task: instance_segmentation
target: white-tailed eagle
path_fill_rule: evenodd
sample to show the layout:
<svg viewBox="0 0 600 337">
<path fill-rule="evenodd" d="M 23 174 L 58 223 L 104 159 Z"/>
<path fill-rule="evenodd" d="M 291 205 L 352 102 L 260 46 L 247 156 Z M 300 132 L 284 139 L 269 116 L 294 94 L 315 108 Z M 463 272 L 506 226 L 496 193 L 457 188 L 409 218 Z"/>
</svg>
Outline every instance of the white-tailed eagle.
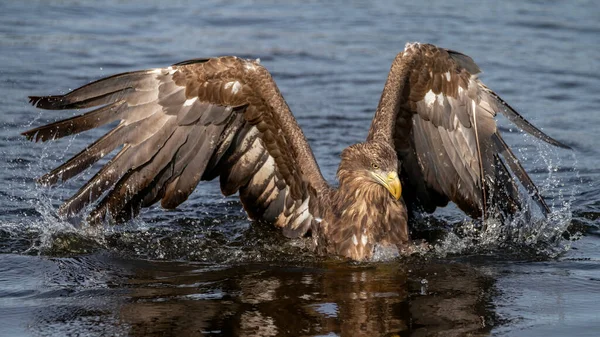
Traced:
<svg viewBox="0 0 600 337">
<path fill-rule="evenodd" d="M 96 203 L 87 220 L 92 224 L 111 219 L 125 221 L 138 214 L 139 210 L 160 201 L 163 208 L 174 208 L 186 200 L 201 180 L 219 179 L 223 195 L 238 193 L 247 213 L 253 219 L 276 224 L 288 238 L 311 234 L 319 252 L 339 255 L 358 260 L 369 258 L 375 245 L 394 245 L 401 249 L 409 242 L 407 206 L 430 211 L 451 201 L 472 217 L 479 217 L 491 208 L 510 215 L 525 206 L 513 176 L 518 179 L 546 214 L 548 208 L 535 186 L 499 133 L 494 116 L 500 111 L 521 129 L 553 145 L 566 147 L 529 123 L 477 78 L 479 67 L 466 55 L 427 44 L 412 43 L 397 55 L 392 65 L 366 141 L 343 149 L 337 174 L 339 187 L 330 186 L 323 177 L 308 143 L 269 72 L 256 61 L 230 56 L 186 61 L 169 67 L 124 73 L 102 79 L 60 96 L 30 97 L 32 104 L 39 108 L 53 110 L 97 108 L 81 115 L 23 132 L 28 139 L 44 141 L 75 134 L 119 120 L 116 127 L 62 165 L 40 178 L 41 183 L 51 185 L 75 176 L 119 147 L 119 152 L 74 195 L 61 206 L 59 212 L 67 216 L 79 213 L 87 204 Z"/>
</svg>

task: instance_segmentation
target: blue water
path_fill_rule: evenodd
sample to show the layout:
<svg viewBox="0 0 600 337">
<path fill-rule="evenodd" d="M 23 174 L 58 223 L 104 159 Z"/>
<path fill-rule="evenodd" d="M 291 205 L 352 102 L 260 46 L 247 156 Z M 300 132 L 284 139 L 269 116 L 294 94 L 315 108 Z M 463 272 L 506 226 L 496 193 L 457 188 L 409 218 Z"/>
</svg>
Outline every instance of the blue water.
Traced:
<svg viewBox="0 0 600 337">
<path fill-rule="evenodd" d="M 600 167 L 600 113 L 600 3 L 593 1 L 547 2 L 543 1 L 453 2 L 435 0 L 405 3 L 389 1 L 348 2 L 202 1 L 3 1 L 0 5 L 0 336 L 189 336 L 193 335 L 286 336 L 310 335 L 333 336 L 597 336 L 600 329 Z M 471 55 L 483 70 L 482 80 L 543 131 L 572 147 L 574 151 L 556 150 L 524 135 L 501 119 L 505 136 L 554 210 L 548 221 L 535 221 L 525 228 L 502 229 L 492 225 L 478 233 L 461 213 L 451 207 L 423 220 L 421 225 L 436 238 L 433 252 L 424 256 L 358 265 L 315 258 L 300 241 L 284 240 L 276 230 L 248 221 L 236 197 L 221 197 L 217 184 L 203 182 L 187 202 L 174 211 L 151 208 L 127 225 L 97 229 L 81 228 L 57 219 L 56 207 L 94 173 L 93 169 L 61 187 L 48 189 L 35 185 L 35 179 L 94 141 L 106 128 L 45 144 L 28 143 L 18 133 L 32 127 L 77 113 L 34 110 L 27 102 L 27 95 L 59 94 L 113 73 L 163 66 L 191 58 L 227 55 L 259 58 L 271 72 L 308 139 L 325 177 L 333 183 L 341 149 L 364 139 L 393 57 L 411 40 L 432 43 Z"/>
</svg>

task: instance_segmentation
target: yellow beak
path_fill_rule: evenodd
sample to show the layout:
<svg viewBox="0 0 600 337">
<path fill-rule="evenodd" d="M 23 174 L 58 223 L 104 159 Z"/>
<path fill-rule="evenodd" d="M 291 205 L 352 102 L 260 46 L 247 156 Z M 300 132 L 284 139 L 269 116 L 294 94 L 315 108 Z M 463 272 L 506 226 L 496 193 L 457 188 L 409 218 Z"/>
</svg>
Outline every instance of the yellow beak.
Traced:
<svg viewBox="0 0 600 337">
<path fill-rule="evenodd" d="M 387 177 L 379 174 L 375 174 L 376 177 L 387 190 L 393 195 L 396 200 L 400 199 L 402 191 L 401 184 L 397 172 L 393 171 L 387 173 Z"/>
</svg>

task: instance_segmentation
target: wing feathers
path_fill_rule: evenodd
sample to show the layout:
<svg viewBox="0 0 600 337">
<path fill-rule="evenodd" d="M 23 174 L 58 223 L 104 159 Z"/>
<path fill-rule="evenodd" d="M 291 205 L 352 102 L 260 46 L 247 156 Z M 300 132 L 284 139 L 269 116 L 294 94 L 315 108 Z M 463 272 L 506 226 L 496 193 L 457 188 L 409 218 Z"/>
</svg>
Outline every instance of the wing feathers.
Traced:
<svg viewBox="0 0 600 337">
<path fill-rule="evenodd" d="M 510 148 L 498 133 L 496 133 L 491 137 L 497 147 L 497 151 L 502 154 L 511 170 L 527 190 L 530 195 L 533 199 L 540 207 L 545 215 L 550 212 L 549 208 L 540 194 L 538 189 L 518 160 Z"/>
<path fill-rule="evenodd" d="M 480 68 L 478 66 L 471 57 L 456 51 L 447 49 L 448 55 L 457 63 L 459 67 L 464 69 L 472 75 L 475 75 L 481 72 Z"/>
<path fill-rule="evenodd" d="M 179 177 L 167 186 L 165 196 L 160 204 L 165 208 L 174 208 L 186 200 L 193 191 L 200 180 L 205 170 L 209 160 L 217 145 L 217 141 L 224 128 L 222 125 L 211 125 L 199 130 L 194 130 L 198 135 L 193 150 L 189 154 L 182 153 L 179 157 L 175 164 L 174 173 Z"/>
<path fill-rule="evenodd" d="M 56 96 L 36 97 L 35 106 L 39 108 L 56 110 L 57 109 L 71 109 L 72 104 L 79 104 L 76 102 L 87 101 L 94 98 L 101 97 L 123 90 L 130 89 L 134 86 L 139 90 L 148 90 L 154 88 L 154 82 L 149 75 L 155 72 L 153 69 L 148 71 L 141 71 L 124 73 L 111 76 L 85 85 L 63 96 Z"/>
<path fill-rule="evenodd" d="M 142 190 L 148 187 L 154 179 L 170 162 L 174 153 L 176 153 L 186 140 L 185 135 L 187 130 L 184 128 L 177 128 L 170 136 L 161 148 L 142 165 L 129 169 L 119 180 L 115 186 L 90 214 L 88 221 L 93 224 L 99 223 L 105 220 L 107 215 L 115 216 L 121 212 L 122 208 L 126 205 Z"/>
<path fill-rule="evenodd" d="M 22 135 L 26 136 L 28 140 L 42 141 L 46 141 L 50 139 L 56 139 L 86 131 L 115 121 L 122 117 L 122 113 L 126 110 L 126 106 L 125 102 L 121 100 L 84 114 L 36 128 L 23 132 Z"/>
<path fill-rule="evenodd" d="M 410 163 L 403 163 L 403 180 L 413 187 L 415 192 L 407 194 L 408 203 L 421 203 L 425 209 L 430 210 L 445 204 L 447 198 L 453 201 L 462 209 L 473 216 L 478 216 L 492 205 L 509 214 L 522 207 L 522 202 L 518 196 L 518 189 L 509 173 L 508 168 L 523 185 L 546 215 L 549 210 L 537 188 L 498 133 L 495 118 L 499 110 L 513 123 L 526 132 L 550 144 L 564 148 L 568 147 L 545 134 L 527 121 L 498 96 L 478 80 L 475 75 L 481 71 L 471 58 L 463 54 L 429 45 L 415 43 L 408 45 L 404 52 L 397 56 L 389 76 L 406 76 L 406 82 L 389 80 L 382 97 L 393 97 L 385 91 L 397 90 L 403 92 L 399 104 L 403 107 L 395 117 L 396 124 L 393 137 L 401 161 L 415 160 L 410 151 L 405 150 L 412 147 L 419 163 L 418 168 Z M 387 119 L 387 114 L 397 113 L 380 104 L 373 125 L 377 125 L 377 121 Z M 381 139 L 389 138 L 382 134 Z M 411 118 L 414 123 L 407 123 Z M 407 133 L 413 138 L 406 138 Z M 377 132 L 372 128 L 370 133 Z"/>
<path fill-rule="evenodd" d="M 174 120 L 172 118 L 169 123 L 162 123 L 157 128 L 156 123 L 153 123 L 158 130 L 143 142 L 137 145 L 127 145 L 89 181 L 71 198 L 61 206 L 60 212 L 65 215 L 69 215 L 77 213 L 84 207 L 98 198 L 105 192 L 112 188 L 117 181 L 128 171 L 134 169 L 143 165 L 154 158 L 158 150 L 160 150 L 173 133 Z"/>
<path fill-rule="evenodd" d="M 40 179 L 43 183 L 51 184 L 74 177 L 120 146 L 122 150 L 60 208 L 60 214 L 73 215 L 92 203 L 97 203 L 87 219 L 92 223 L 102 222 L 109 216 L 117 221 L 124 221 L 136 215 L 140 209 L 161 200 L 163 207 L 172 209 L 188 198 L 200 180 L 220 176 L 222 192 L 227 195 L 240 191 L 240 197 L 251 218 L 275 222 L 288 235 L 303 235 L 312 221 L 308 201 L 313 190 L 326 186 L 306 141 L 268 72 L 257 63 L 232 57 L 186 61 L 167 68 L 119 74 L 94 82 L 61 96 L 31 97 L 31 102 L 38 108 L 56 110 L 98 107 L 81 115 L 24 132 L 26 138 L 43 141 L 71 135 L 120 120 L 119 125 L 71 159 Z M 310 190 L 307 181 L 314 184 Z"/>
<path fill-rule="evenodd" d="M 481 83 L 482 88 L 497 102 L 496 108 L 503 114 L 514 124 L 522 130 L 535 137 L 554 146 L 567 149 L 571 149 L 570 147 L 558 141 L 547 135 L 529 122 L 521 115 L 497 95 L 497 94 L 490 90 Z"/>
<path fill-rule="evenodd" d="M 124 125 L 120 125 L 99 139 L 90 146 L 79 153 L 65 163 L 40 178 L 39 182 L 45 185 L 52 185 L 58 182 L 58 180 L 65 181 L 73 177 L 88 168 L 104 156 L 111 153 L 115 149 L 122 144 L 122 140 L 131 128 Z"/>
<path fill-rule="evenodd" d="M 144 141 L 163 128 L 166 121 L 159 114 L 154 114 L 146 120 L 142 121 L 137 121 L 132 124 L 121 124 L 101 138 L 62 165 L 45 175 L 39 179 L 42 184 L 49 185 L 55 184 L 59 179 L 65 181 L 80 173 L 92 165 L 106 155 L 111 153 L 114 149 L 123 144 L 129 144 L 136 145 Z"/>
</svg>

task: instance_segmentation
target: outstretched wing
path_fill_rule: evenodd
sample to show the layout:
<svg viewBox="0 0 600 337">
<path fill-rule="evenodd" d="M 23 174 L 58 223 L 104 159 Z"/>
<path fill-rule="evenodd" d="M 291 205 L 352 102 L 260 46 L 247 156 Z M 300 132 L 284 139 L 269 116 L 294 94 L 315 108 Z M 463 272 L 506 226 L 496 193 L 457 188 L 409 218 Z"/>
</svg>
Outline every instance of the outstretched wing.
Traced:
<svg viewBox="0 0 600 337">
<path fill-rule="evenodd" d="M 120 151 L 106 165 L 60 208 L 61 214 L 72 215 L 100 199 L 88 219 L 92 223 L 102 222 L 108 215 L 119 222 L 137 215 L 141 207 L 149 206 L 160 200 L 163 207 L 174 208 L 188 198 L 200 180 L 210 180 L 219 176 L 222 192 L 227 195 L 239 192 L 242 203 L 251 218 L 272 222 L 281 227 L 287 236 L 299 236 L 306 232 L 313 219 L 309 205 L 317 192 L 327 186 L 306 140 L 268 71 L 256 62 L 233 57 L 222 57 L 187 61 L 165 68 L 119 74 L 91 83 L 62 96 L 30 97 L 32 103 L 38 108 L 54 110 L 97 108 L 81 115 L 23 132 L 28 139 L 45 141 L 78 133 L 118 120 L 119 125 L 62 165 L 40 178 L 40 182 L 50 185 L 73 177 L 119 147 Z"/>
<path fill-rule="evenodd" d="M 513 123 L 523 130 L 550 144 L 565 148 L 569 148 L 548 136 L 527 121 L 475 76 L 481 71 L 471 58 L 463 54 L 431 45 L 415 43 L 408 45 L 395 59 L 369 137 L 382 138 L 394 143 L 402 166 L 401 178 L 406 186 L 404 196 L 408 204 L 418 205 L 428 211 L 432 211 L 438 206 L 445 206 L 450 199 L 464 211 L 474 217 L 481 216 L 491 207 L 497 207 L 506 212 L 512 213 L 523 206 L 518 189 L 509 170 L 516 176 L 545 213 L 549 211 L 537 188 L 502 138 L 497 127 L 495 117 L 498 111 L 502 113 Z M 398 107 L 394 112 L 385 105 Z"/>
</svg>

